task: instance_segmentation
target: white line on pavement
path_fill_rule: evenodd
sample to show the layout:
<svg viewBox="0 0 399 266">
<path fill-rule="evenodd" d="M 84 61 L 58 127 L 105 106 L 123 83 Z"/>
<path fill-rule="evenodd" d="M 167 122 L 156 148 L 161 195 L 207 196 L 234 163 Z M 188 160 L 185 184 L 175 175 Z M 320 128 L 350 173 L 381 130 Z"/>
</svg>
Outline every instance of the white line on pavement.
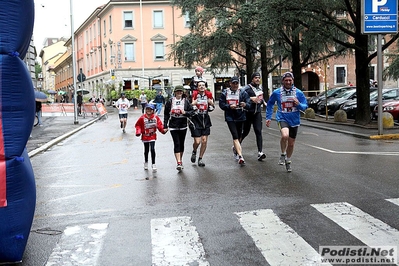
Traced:
<svg viewBox="0 0 399 266">
<path fill-rule="evenodd" d="M 253 239 L 256 245 L 260 250 L 267 261 L 271 265 L 317 265 L 321 262 L 321 258 L 318 252 L 316 251 L 288 225 L 282 222 L 276 214 L 271 209 L 266 209 L 262 210 L 258 210 L 236 213 L 242 226 Z"/>
<path fill-rule="evenodd" d="M 190 265 L 207 266 L 211 265 L 205 260 L 205 252 L 196 229 L 192 224 L 191 217 L 184 216 L 180 217 L 153 219 L 151 221 L 152 251 L 152 266 L 175 265 Z"/>
<path fill-rule="evenodd" d="M 399 242 L 399 231 L 378 219 L 373 217 L 360 209 L 346 202 L 335 202 L 337 203 L 315 204 L 310 205 L 343 228 L 368 246 L 397 246 Z"/>
<path fill-rule="evenodd" d="M 317 146 L 307 144 L 303 144 L 310 147 L 311 147 L 331 153 L 338 154 L 358 154 L 371 155 L 375 155 L 394 156 L 399 156 L 399 152 L 394 151 L 392 152 L 368 152 L 350 151 L 336 151 L 324 148 Z"/>
<path fill-rule="evenodd" d="M 81 265 L 96 265 L 101 251 L 103 240 L 109 223 L 101 223 L 99 224 L 95 224 L 67 227 L 64 232 L 61 238 L 54 249 L 45 266 L 58 266 Z"/>
</svg>

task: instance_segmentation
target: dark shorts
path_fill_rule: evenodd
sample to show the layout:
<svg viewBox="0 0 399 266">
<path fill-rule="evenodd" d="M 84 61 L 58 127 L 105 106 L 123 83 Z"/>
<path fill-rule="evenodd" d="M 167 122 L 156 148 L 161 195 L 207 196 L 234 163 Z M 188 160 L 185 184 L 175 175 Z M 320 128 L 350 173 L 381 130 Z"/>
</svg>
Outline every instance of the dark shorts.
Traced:
<svg viewBox="0 0 399 266">
<path fill-rule="evenodd" d="M 128 116 L 127 112 L 126 114 L 119 114 L 119 118 L 121 119 L 126 118 L 126 120 Z"/>
<path fill-rule="evenodd" d="M 289 137 L 293 139 L 295 139 L 297 135 L 298 130 L 298 126 L 294 127 L 290 127 L 288 123 L 284 121 L 280 121 L 279 123 L 278 121 L 278 125 L 280 129 L 284 128 L 288 128 L 289 130 Z"/>
<path fill-rule="evenodd" d="M 195 138 L 196 137 L 206 136 L 210 135 L 210 127 L 204 129 L 190 128 L 191 133 L 191 137 Z"/>
</svg>

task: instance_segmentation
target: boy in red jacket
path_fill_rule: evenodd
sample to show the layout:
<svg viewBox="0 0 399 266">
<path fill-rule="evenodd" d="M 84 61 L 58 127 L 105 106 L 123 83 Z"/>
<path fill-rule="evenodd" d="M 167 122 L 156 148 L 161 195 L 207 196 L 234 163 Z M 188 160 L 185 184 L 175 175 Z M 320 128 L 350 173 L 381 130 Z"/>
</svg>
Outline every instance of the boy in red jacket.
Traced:
<svg viewBox="0 0 399 266">
<path fill-rule="evenodd" d="M 153 172 L 156 172 L 157 170 L 155 163 L 155 155 L 156 157 L 155 148 L 155 142 L 157 137 L 156 133 L 157 129 L 164 135 L 169 129 L 164 129 L 163 124 L 160 118 L 154 114 L 155 106 L 152 104 L 147 104 L 145 107 L 145 112 L 137 121 L 135 125 L 136 133 L 137 138 L 141 135 L 141 139 L 144 145 L 144 158 L 145 160 L 144 165 L 144 169 L 148 171 L 148 155 L 151 148 L 151 152 L 152 168 Z"/>
</svg>

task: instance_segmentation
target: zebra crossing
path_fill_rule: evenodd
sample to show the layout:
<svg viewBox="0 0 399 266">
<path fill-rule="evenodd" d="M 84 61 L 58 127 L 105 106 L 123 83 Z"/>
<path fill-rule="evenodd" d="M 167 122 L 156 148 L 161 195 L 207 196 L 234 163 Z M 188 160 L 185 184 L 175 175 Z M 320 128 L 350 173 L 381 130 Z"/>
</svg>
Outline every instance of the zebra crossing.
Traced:
<svg viewBox="0 0 399 266">
<path fill-rule="evenodd" d="M 252 239 L 254 243 L 269 265 L 331 265 L 323 262 L 318 250 L 314 249 L 311 245 L 286 223 L 271 209 L 254 210 L 234 213 L 243 229 Z M 192 265 L 207 266 L 211 265 L 206 254 L 200 235 L 195 225 L 195 221 L 189 216 L 172 217 L 151 219 L 152 266 L 175 265 Z M 397 252 L 399 241 L 399 230 L 365 212 L 359 208 L 347 202 L 335 202 L 309 205 L 328 219 L 332 221 L 367 246 L 395 246 Z M 60 265 L 98 265 L 102 246 L 106 238 L 108 223 L 95 224 L 67 227 L 45 266 Z M 393 204 L 399 207 L 399 198 L 386 199 L 387 204 Z M 81 240 L 83 236 L 85 241 L 77 243 L 76 239 L 77 234 Z"/>
</svg>

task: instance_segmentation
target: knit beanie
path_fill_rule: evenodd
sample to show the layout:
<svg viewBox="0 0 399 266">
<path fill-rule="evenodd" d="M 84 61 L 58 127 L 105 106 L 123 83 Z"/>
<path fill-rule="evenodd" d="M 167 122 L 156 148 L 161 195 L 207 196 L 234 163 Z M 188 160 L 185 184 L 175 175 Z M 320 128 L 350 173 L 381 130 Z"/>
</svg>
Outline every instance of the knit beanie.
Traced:
<svg viewBox="0 0 399 266">
<path fill-rule="evenodd" d="M 255 77 L 260 77 L 261 76 L 259 72 L 256 72 L 252 74 L 251 79 L 251 80 Z"/>
<path fill-rule="evenodd" d="M 294 79 L 294 77 L 292 73 L 293 72 L 285 72 L 282 76 L 282 80 L 281 78 L 282 82 L 286 77 L 292 77 L 290 78 Z"/>
</svg>

